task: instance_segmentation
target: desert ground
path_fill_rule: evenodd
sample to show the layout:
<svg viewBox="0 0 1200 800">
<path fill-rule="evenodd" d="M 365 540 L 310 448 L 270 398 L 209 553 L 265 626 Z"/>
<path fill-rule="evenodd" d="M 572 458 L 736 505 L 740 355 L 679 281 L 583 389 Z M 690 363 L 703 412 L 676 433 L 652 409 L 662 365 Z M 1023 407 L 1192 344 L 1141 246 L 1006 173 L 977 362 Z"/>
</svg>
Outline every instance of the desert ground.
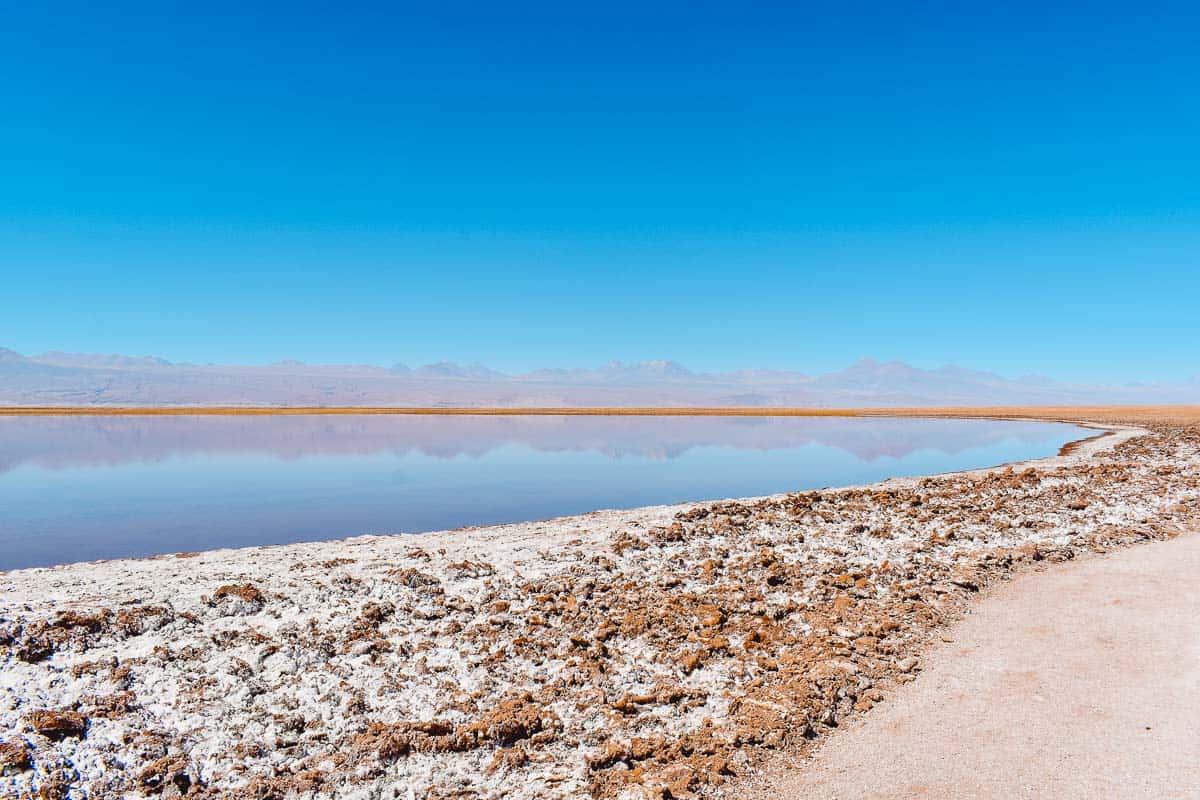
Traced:
<svg viewBox="0 0 1200 800">
<path fill-rule="evenodd" d="M 1170 541 L 1200 528 L 1200 410 L 1195 407 L 869 409 L 834 413 L 1032 418 L 1085 421 L 1109 431 L 1047 459 L 992 469 L 748 499 L 657 507 L 417 536 L 374 537 L 15 571 L 0 575 L 0 795 L 16 797 L 676 798 L 734 795 L 837 771 L 854 760 L 819 760 L 891 712 L 909 721 L 904 737 L 924 735 L 918 708 L 947 658 L 938 648 L 965 613 L 1031 578 L 994 588 L 1020 572 L 1067 577 L 1128 545 Z M 969 664 L 986 665 L 1004 642 L 988 628 L 968 634 Z M 1142 621 L 1173 612 L 1169 591 L 1139 599 Z M 1126 619 L 1119 640 L 1136 645 L 1137 621 Z M 1122 573 L 1156 570 L 1153 559 Z"/>
<path fill-rule="evenodd" d="M 784 755 L 744 784 L 743 800 L 863 798 L 971 798 L 975 800 L 1038 797 L 1072 800 L 1096 798 L 1192 798 L 1200 796 L 1200 660 L 1200 585 L 1194 579 L 1200 568 L 1200 536 L 1190 535 L 1093 558 L 1079 558 L 1050 572 L 1028 573 L 989 589 L 964 619 L 947 628 L 922 659 L 920 678 L 902 686 L 872 713 L 852 721 L 808 758 Z"/>
</svg>

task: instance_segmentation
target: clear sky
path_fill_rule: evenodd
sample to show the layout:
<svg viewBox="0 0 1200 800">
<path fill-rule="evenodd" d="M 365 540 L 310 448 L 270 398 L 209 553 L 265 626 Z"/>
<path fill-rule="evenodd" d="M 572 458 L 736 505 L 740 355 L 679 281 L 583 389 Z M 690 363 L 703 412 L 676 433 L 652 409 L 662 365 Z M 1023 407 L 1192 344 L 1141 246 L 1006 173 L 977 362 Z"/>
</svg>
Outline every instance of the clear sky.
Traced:
<svg viewBox="0 0 1200 800">
<path fill-rule="evenodd" d="M 700 370 L 763 366 L 823 372 L 862 356 L 1093 380 L 1179 377 L 1200 372 L 1200 17 L 1193 4 L 745 3 L 93 3 L 22 3 L 6 9 L 0 38 L 0 344 L 30 354 L 50 349 L 159 355 L 176 360 L 258 362 L 287 358 L 380 363 L 477 360 L 505 370 L 670 357 Z"/>
</svg>

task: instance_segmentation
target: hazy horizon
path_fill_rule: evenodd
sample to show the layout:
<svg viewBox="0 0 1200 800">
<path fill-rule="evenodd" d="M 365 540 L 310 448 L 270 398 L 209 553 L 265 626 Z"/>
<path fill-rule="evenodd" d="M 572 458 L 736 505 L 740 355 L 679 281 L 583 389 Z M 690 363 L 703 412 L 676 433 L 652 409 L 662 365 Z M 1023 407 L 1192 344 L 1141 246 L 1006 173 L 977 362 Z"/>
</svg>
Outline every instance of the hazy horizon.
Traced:
<svg viewBox="0 0 1200 800">
<path fill-rule="evenodd" d="M 674 358 L 652 358 L 641 361 L 624 361 L 615 357 L 596 362 L 570 364 L 542 363 L 522 369 L 501 370 L 478 359 L 459 361 L 443 358 L 425 362 L 403 359 L 375 362 L 363 358 L 339 362 L 319 361 L 293 356 L 267 361 L 177 360 L 153 352 L 107 353 L 82 350 L 51 350 L 23 353 L 0 344 L 0 361 L 7 357 L 58 365 L 121 369 L 162 367 L 265 369 L 294 366 L 299 367 L 349 369 L 357 368 L 380 369 L 398 373 L 422 373 L 431 377 L 472 377 L 478 379 L 490 376 L 519 378 L 543 376 L 547 373 L 583 374 L 634 370 L 669 377 L 771 373 L 808 377 L 860 367 L 900 367 L 932 372 L 958 370 L 1020 380 L 1032 379 L 1088 385 L 1092 381 L 1068 381 L 1059 377 L 1030 370 L 1008 373 L 975 364 L 949 363 L 922 364 L 902 358 L 882 359 L 869 355 L 861 355 L 835 369 L 823 371 L 794 366 L 750 362 L 726 369 L 699 369 Z M 1158 382 L 1147 378 L 1107 382 L 1115 385 L 1137 385 L 1200 380 L 1200 371 L 1192 370 Z"/>
<path fill-rule="evenodd" d="M 30 357 L 0 347 L 0 405 L 229 405 L 482 407 L 676 406 L 817 407 L 1072 404 L 1200 402 L 1200 375 L 1164 382 L 1088 384 L 1035 375 L 1011 377 L 951 364 L 927 370 L 899 361 L 883 362 L 866 357 L 830 373 L 753 368 L 723 372 L 701 372 L 671 360 L 631 363 L 612 361 L 593 367 L 547 367 L 513 375 L 481 365 L 444 362 L 422 365 L 310 364 L 294 360 L 255 365 L 174 363 L 160 358 L 50 352 Z"/>
</svg>

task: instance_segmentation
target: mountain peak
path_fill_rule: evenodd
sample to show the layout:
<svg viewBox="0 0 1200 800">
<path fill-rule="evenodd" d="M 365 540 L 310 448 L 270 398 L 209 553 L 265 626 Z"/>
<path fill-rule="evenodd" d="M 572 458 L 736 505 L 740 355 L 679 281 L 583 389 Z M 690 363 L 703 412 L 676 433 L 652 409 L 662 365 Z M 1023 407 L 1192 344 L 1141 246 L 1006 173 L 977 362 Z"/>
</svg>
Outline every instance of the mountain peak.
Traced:
<svg viewBox="0 0 1200 800">
<path fill-rule="evenodd" d="M 117 354 L 73 353 L 58 351 L 49 351 L 36 356 L 31 359 L 40 363 L 58 366 L 111 369 L 141 369 L 173 366 L 169 360 L 154 356 L 128 356 Z"/>
<path fill-rule="evenodd" d="M 670 360 L 651 360 L 643 362 L 626 363 L 618 360 L 613 360 L 606 363 L 599 370 L 603 372 L 615 374 L 632 375 L 636 374 L 673 377 L 685 377 L 695 374 L 677 362 Z"/>
<path fill-rule="evenodd" d="M 492 370 L 477 362 L 463 365 L 447 361 L 442 361 L 424 365 L 410 372 L 417 377 L 436 378 L 450 378 L 482 380 L 488 380 L 507 377 L 502 373 Z"/>
</svg>

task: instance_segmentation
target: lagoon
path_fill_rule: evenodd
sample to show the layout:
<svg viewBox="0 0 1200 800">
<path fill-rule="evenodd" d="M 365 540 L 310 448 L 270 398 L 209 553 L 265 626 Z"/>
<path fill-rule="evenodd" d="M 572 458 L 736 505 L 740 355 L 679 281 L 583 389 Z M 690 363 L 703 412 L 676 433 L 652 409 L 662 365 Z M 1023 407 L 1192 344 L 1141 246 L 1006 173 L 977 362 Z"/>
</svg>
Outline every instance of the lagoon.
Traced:
<svg viewBox="0 0 1200 800">
<path fill-rule="evenodd" d="M 1072 424 L 995 420 L 804 417 L 307 416 L 46 416 L 0 417 L 0 570 L 82 561 L 336 538 L 371 533 L 408 533 L 547 518 L 596 510 L 759 495 L 969 469 L 1053 455 L 1063 444 L 1092 434 Z"/>
</svg>

